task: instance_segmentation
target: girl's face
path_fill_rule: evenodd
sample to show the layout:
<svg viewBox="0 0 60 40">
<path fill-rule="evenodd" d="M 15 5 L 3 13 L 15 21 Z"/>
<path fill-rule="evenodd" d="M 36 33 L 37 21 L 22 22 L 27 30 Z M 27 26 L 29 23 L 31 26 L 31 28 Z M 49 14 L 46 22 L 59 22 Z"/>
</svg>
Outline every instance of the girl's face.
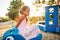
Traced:
<svg viewBox="0 0 60 40">
<path fill-rule="evenodd" d="M 27 9 L 24 10 L 23 13 L 25 16 L 29 16 L 30 11 L 31 10 L 27 8 Z"/>
</svg>

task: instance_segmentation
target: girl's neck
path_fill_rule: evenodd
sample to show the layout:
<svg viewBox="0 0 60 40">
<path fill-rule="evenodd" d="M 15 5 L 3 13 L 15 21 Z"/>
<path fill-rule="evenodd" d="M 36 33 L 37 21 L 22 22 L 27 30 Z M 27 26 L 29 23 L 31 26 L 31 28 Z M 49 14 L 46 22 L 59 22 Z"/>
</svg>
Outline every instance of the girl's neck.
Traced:
<svg viewBox="0 0 60 40">
<path fill-rule="evenodd" d="M 28 25 L 28 17 L 26 15 L 26 22 Z"/>
</svg>

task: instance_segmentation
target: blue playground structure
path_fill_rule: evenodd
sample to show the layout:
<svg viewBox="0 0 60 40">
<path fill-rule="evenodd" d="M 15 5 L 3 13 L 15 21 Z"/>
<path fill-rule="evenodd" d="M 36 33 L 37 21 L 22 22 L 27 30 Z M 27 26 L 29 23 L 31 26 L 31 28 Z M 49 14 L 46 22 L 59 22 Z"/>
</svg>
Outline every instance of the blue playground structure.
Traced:
<svg viewBox="0 0 60 40">
<path fill-rule="evenodd" d="M 38 25 L 40 29 L 40 30 L 48 32 L 60 33 L 60 6 L 59 5 L 55 5 L 53 6 L 47 6 L 45 9 L 45 22 L 41 23 L 43 24 L 40 23 L 40 25 Z"/>
<path fill-rule="evenodd" d="M 25 40 L 25 38 L 20 34 L 18 34 L 19 31 L 16 27 L 15 29 L 13 25 L 12 29 L 7 30 L 3 35 L 2 38 L 2 40 Z M 40 33 L 41 34 L 37 34 L 37 36 L 33 38 L 29 39 L 32 40 L 42 40 L 42 34 Z"/>
</svg>

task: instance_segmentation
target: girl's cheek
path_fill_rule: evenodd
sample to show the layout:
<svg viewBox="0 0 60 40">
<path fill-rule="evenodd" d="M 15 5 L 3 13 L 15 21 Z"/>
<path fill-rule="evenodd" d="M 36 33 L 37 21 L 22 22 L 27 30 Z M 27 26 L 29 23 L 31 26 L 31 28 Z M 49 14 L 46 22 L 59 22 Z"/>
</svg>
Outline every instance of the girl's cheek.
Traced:
<svg viewBox="0 0 60 40">
<path fill-rule="evenodd" d="M 29 12 L 27 15 L 29 16 Z"/>
</svg>

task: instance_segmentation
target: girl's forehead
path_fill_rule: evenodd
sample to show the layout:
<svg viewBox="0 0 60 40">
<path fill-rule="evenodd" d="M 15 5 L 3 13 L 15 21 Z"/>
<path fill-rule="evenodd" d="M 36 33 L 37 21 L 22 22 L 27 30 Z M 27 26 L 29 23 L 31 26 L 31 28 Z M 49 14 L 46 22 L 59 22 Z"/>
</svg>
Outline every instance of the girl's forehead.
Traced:
<svg viewBox="0 0 60 40">
<path fill-rule="evenodd" d="M 30 11 L 30 9 L 28 7 L 26 10 Z"/>
</svg>

